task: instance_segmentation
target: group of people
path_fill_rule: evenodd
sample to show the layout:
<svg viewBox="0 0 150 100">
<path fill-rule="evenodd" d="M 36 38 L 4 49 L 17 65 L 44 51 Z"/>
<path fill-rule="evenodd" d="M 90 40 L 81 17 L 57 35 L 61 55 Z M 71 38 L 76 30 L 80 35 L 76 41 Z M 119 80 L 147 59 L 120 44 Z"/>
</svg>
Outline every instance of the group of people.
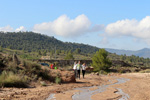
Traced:
<svg viewBox="0 0 150 100">
<path fill-rule="evenodd" d="M 51 64 L 50 67 L 52 69 L 56 69 L 58 68 L 54 65 L 56 64 Z"/>
<path fill-rule="evenodd" d="M 84 63 L 81 65 L 79 60 L 77 64 L 77 60 L 76 62 L 75 60 L 73 68 L 75 74 L 75 78 L 79 78 L 80 80 L 80 70 L 82 70 L 82 71 L 83 79 L 85 74 L 86 68 L 86 64 Z"/>
</svg>

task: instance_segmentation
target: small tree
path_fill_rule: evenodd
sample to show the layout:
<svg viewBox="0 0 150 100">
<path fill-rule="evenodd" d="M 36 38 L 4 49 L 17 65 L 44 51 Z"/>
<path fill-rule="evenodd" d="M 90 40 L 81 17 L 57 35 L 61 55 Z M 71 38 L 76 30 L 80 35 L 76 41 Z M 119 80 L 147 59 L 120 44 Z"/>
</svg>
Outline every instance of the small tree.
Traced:
<svg viewBox="0 0 150 100">
<path fill-rule="evenodd" d="M 70 52 L 66 55 L 65 60 L 73 60 L 74 58 L 72 54 L 72 52 L 71 54 Z"/>
<path fill-rule="evenodd" d="M 56 54 L 59 55 L 60 54 L 60 50 L 56 50 Z"/>
<path fill-rule="evenodd" d="M 43 52 L 43 56 L 46 56 L 47 55 L 47 51 L 46 50 Z"/>
<path fill-rule="evenodd" d="M 38 54 L 38 55 L 42 55 L 41 51 L 39 49 Z"/>
<path fill-rule="evenodd" d="M 81 49 L 77 48 L 75 51 L 76 54 L 80 54 L 81 53 Z"/>
<path fill-rule="evenodd" d="M 94 71 L 106 70 L 105 71 L 109 69 L 111 66 L 111 62 L 108 58 L 107 56 L 108 56 L 107 50 L 106 52 L 105 49 L 100 49 L 100 50 L 96 52 L 92 59 L 92 64 L 94 68 Z"/>
<path fill-rule="evenodd" d="M 54 55 L 54 51 L 52 49 L 50 52 L 50 56 L 53 56 Z"/>
<path fill-rule="evenodd" d="M 2 46 L 0 46 L 0 52 L 4 51 L 3 50 Z"/>
</svg>

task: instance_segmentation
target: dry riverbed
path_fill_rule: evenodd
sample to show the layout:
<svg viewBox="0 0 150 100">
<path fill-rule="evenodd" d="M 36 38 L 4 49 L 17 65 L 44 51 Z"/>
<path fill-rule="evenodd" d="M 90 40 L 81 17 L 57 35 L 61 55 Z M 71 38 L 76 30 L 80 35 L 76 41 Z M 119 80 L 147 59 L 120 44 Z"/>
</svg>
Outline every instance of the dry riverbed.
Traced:
<svg viewBox="0 0 150 100">
<path fill-rule="evenodd" d="M 89 100 L 117 100 L 125 96 L 127 100 L 150 100 L 150 78 L 150 74 L 136 73 L 132 73 L 130 74 L 113 74 L 105 76 L 103 75 L 98 76 L 96 75 L 86 75 L 84 80 L 81 77 L 80 81 L 78 78 L 76 83 L 70 83 L 58 85 L 55 84 L 44 87 L 42 86 L 36 86 L 36 88 L 1 88 L 0 91 L 0 100 L 44 100 L 50 96 L 50 94 L 55 94 L 51 97 L 55 97 L 51 99 L 48 100 L 72 100 L 72 98 L 75 94 L 79 94 L 83 91 L 81 90 L 76 88 L 83 87 L 92 87 L 87 90 L 92 93 L 94 93 L 90 96 Z M 115 84 L 119 81 L 116 79 L 130 79 L 118 84 Z M 103 92 L 98 92 L 96 93 L 90 91 L 97 91 L 98 88 L 102 88 L 104 90 L 100 90 Z"/>
</svg>

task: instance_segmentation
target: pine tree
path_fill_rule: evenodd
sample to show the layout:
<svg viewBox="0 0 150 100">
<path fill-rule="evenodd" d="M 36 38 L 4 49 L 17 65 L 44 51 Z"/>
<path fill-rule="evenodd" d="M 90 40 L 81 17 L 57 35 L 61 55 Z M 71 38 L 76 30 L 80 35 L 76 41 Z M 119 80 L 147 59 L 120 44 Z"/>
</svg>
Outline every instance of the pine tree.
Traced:
<svg viewBox="0 0 150 100">
<path fill-rule="evenodd" d="M 107 55 L 108 57 L 108 53 L 104 50 L 106 49 L 100 49 L 100 50 L 96 52 L 92 59 L 92 64 L 94 68 L 94 71 L 98 71 L 103 70 L 107 71 L 111 66 L 111 62 L 108 58 Z"/>
<path fill-rule="evenodd" d="M 74 58 L 72 54 L 72 52 L 71 54 L 70 52 L 66 55 L 65 60 L 74 60 Z"/>
</svg>

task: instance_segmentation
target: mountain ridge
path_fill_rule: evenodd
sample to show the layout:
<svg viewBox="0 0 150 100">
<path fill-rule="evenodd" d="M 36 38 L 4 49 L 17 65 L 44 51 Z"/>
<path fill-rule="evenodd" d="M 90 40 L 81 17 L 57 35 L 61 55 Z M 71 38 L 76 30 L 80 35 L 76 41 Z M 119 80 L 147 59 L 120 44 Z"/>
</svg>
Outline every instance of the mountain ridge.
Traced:
<svg viewBox="0 0 150 100">
<path fill-rule="evenodd" d="M 115 49 L 105 48 L 108 52 L 113 53 L 115 53 L 119 55 L 124 55 L 124 54 L 128 56 L 134 55 L 137 56 L 145 58 L 150 58 L 150 48 L 145 48 L 138 50 L 135 51 L 131 50 L 125 50 Z"/>
</svg>

